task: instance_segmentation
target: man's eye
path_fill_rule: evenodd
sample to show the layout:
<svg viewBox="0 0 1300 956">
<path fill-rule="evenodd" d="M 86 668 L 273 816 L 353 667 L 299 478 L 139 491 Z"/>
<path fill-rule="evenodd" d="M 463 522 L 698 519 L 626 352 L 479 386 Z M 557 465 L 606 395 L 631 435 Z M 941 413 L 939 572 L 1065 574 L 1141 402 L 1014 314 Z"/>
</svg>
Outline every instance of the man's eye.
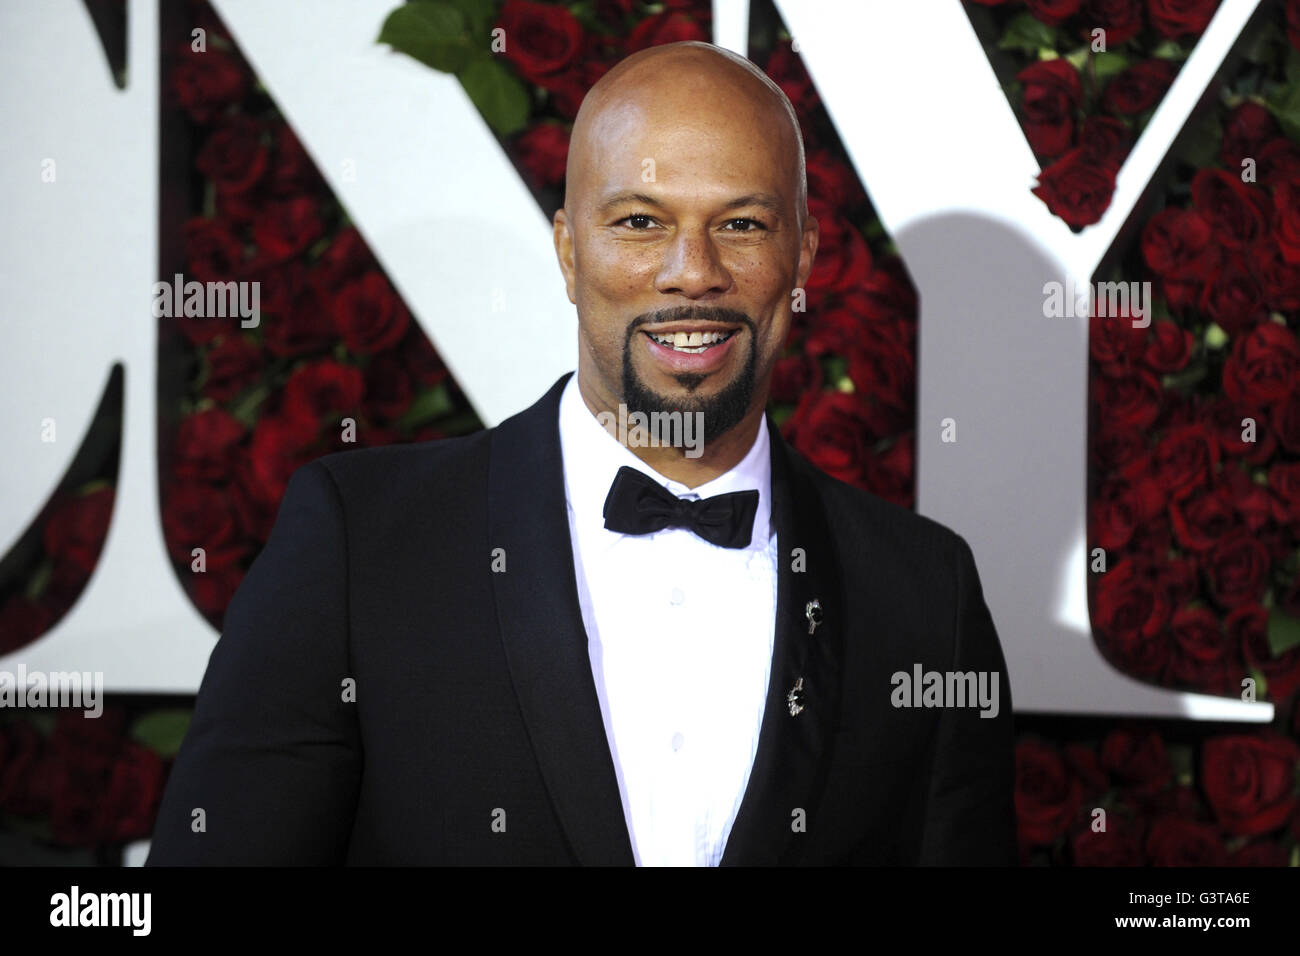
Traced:
<svg viewBox="0 0 1300 956">
<path fill-rule="evenodd" d="M 755 228 L 740 228 L 731 231 L 750 232 L 765 230 L 766 226 L 762 223 L 756 220 L 748 218 L 733 219 L 728 221 L 727 225 L 744 224 Z"/>
<path fill-rule="evenodd" d="M 646 227 L 638 223 L 643 223 L 647 225 L 653 222 L 650 216 L 643 214 L 633 214 L 620 220 L 619 224 L 627 223 L 634 229 L 642 230 Z"/>
</svg>

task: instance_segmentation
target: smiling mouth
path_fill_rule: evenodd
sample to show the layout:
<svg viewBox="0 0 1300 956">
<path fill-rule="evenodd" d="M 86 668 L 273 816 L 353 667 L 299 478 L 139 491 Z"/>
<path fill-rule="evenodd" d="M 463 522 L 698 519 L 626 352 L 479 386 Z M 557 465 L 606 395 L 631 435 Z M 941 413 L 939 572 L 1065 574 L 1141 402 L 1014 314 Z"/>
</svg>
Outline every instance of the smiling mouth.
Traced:
<svg viewBox="0 0 1300 956">
<path fill-rule="evenodd" d="M 655 333 L 648 331 L 644 333 L 659 345 L 680 352 L 695 354 L 702 353 L 725 342 L 739 330 L 724 331 Z"/>
</svg>

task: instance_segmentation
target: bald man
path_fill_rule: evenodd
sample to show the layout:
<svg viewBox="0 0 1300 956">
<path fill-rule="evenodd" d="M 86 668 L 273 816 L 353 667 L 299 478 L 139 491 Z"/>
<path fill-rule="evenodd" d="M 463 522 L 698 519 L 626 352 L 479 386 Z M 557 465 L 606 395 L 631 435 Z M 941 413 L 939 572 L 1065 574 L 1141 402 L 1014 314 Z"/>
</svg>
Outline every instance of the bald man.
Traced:
<svg viewBox="0 0 1300 956">
<path fill-rule="evenodd" d="M 700 42 L 642 50 L 615 66 L 586 96 L 573 127 L 564 207 L 554 215 L 554 249 L 579 325 L 578 365 L 533 406 L 492 429 L 461 439 L 327 455 L 295 473 L 269 541 L 231 603 L 160 811 L 149 864 L 1012 864 L 1014 860 L 1012 713 L 1004 661 L 968 544 L 945 527 L 829 478 L 792 451 L 765 413 L 770 380 L 790 327 L 792 295 L 806 283 L 818 246 L 817 222 L 807 212 L 803 144 L 791 103 L 749 60 Z"/>
</svg>

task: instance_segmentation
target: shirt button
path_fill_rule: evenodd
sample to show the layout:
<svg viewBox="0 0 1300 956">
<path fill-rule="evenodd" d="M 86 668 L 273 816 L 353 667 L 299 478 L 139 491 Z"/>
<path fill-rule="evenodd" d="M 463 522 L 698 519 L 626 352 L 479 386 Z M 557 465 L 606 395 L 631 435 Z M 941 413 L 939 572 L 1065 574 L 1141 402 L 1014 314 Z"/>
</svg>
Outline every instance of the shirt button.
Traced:
<svg viewBox="0 0 1300 956">
<path fill-rule="evenodd" d="M 670 600 L 673 605 L 680 605 L 684 603 L 685 597 L 683 590 L 675 586 L 671 591 Z"/>
<path fill-rule="evenodd" d="M 679 751 L 682 747 L 684 743 L 684 737 L 682 733 L 678 732 L 673 735 L 671 742 L 671 746 L 674 751 Z"/>
</svg>

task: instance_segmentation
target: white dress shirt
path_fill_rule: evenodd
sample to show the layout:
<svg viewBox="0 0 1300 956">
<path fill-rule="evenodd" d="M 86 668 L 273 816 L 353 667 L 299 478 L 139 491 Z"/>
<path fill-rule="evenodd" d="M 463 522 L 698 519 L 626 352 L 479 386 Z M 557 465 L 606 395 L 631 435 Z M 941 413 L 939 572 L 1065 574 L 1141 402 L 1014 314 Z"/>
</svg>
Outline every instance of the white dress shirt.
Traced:
<svg viewBox="0 0 1300 956">
<path fill-rule="evenodd" d="M 745 791 L 758 743 L 772 659 L 777 582 L 777 538 L 770 521 L 771 475 L 766 422 L 746 457 L 729 472 L 693 489 L 657 474 L 605 430 L 582 401 L 575 374 L 567 383 L 560 402 L 559 427 L 576 581 L 591 665 L 637 865 L 718 865 Z M 604 529 L 603 505 L 619 467 L 633 466 L 678 496 L 697 498 L 756 488 L 760 495 L 750 545 L 742 549 L 721 548 L 680 527 L 643 535 L 626 535 Z"/>
</svg>

